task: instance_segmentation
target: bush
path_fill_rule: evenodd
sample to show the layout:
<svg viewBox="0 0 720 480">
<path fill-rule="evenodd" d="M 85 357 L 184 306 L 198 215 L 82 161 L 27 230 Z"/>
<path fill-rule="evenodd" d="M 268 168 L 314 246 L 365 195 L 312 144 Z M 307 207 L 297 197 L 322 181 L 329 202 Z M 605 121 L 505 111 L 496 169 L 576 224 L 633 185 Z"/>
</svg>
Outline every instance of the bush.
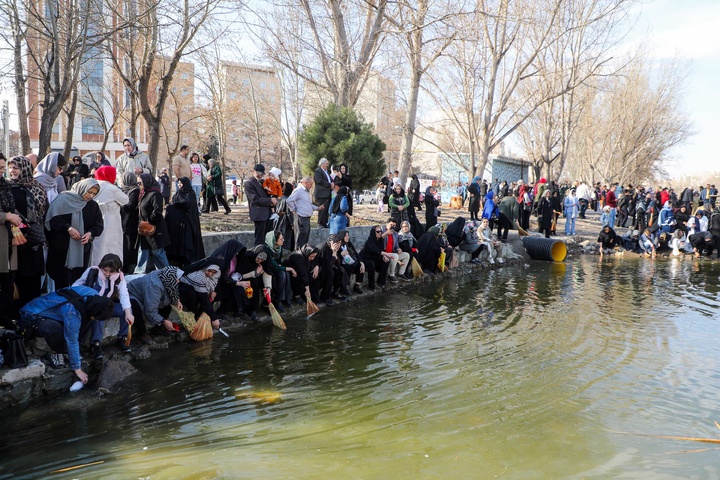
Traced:
<svg viewBox="0 0 720 480">
<path fill-rule="evenodd" d="M 331 104 L 320 112 L 310 124 L 304 126 L 299 138 L 301 150 L 303 157 L 302 170 L 305 175 L 312 175 L 318 164 L 319 159 L 324 157 L 333 165 L 346 164 L 353 181 L 353 189 L 361 189 L 374 186 L 385 173 L 386 165 L 383 155 L 387 145 L 373 132 L 373 125 L 365 122 L 361 115 L 349 108 L 338 108 L 335 104 Z"/>
</svg>

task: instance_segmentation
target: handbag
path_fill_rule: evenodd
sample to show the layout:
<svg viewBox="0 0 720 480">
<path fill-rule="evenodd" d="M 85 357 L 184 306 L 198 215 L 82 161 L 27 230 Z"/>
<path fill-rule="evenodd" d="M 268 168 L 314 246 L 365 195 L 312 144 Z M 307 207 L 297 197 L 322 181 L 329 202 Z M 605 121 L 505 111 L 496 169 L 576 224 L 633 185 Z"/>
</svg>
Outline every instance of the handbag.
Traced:
<svg viewBox="0 0 720 480">
<path fill-rule="evenodd" d="M 26 367 L 28 364 L 27 353 L 25 347 L 23 336 L 18 334 L 13 331 L 6 331 L 2 337 L 0 337 L 0 348 L 2 351 L 2 355 L 4 358 L 4 364 L 13 369 Z"/>
<path fill-rule="evenodd" d="M 138 227 L 138 234 L 142 236 L 149 237 L 153 236 L 156 230 L 156 226 L 146 221 L 140 221 Z"/>
</svg>

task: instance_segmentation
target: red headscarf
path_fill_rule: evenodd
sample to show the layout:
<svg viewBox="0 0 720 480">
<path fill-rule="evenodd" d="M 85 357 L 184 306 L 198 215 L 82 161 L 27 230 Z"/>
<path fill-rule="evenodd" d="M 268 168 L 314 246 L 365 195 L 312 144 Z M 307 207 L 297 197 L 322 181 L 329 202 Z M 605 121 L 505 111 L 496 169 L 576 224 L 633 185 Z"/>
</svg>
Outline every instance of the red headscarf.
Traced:
<svg viewBox="0 0 720 480">
<path fill-rule="evenodd" d="M 116 168 L 111 166 L 102 166 L 95 171 L 95 179 L 99 181 L 106 181 L 114 184 L 116 180 Z"/>
</svg>

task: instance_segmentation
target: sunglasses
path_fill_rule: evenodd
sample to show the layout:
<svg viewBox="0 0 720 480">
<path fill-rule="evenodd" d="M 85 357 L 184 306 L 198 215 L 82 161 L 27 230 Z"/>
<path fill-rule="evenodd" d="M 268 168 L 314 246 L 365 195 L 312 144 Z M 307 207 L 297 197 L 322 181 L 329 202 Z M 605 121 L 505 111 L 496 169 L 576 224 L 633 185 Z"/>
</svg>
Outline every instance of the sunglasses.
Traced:
<svg viewBox="0 0 720 480">
<path fill-rule="evenodd" d="M 383 232 L 380 230 L 376 230 L 375 232 L 376 234 L 380 234 Z"/>
</svg>

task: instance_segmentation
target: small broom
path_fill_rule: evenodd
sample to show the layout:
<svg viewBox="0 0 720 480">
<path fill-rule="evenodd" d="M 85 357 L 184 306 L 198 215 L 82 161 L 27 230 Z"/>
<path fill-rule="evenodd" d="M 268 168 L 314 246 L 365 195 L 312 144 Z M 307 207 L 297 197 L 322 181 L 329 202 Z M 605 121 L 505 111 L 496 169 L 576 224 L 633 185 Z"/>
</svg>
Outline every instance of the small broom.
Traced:
<svg viewBox="0 0 720 480">
<path fill-rule="evenodd" d="M 176 314 L 179 318 L 181 322 L 188 332 L 192 332 L 196 325 L 196 321 L 195 316 L 192 312 L 183 311 L 179 310 L 176 306 L 172 306 L 172 309 Z"/>
<path fill-rule="evenodd" d="M 446 254 L 443 250 L 440 254 L 438 262 L 438 268 L 441 273 L 443 273 L 448 270 L 445 264 L 446 258 Z"/>
<path fill-rule="evenodd" d="M 529 236 L 530 234 L 528 232 L 518 225 L 517 228 L 519 236 Z"/>
<path fill-rule="evenodd" d="M 412 258 L 411 266 L 413 277 L 417 278 L 418 277 L 423 275 L 424 273 L 420 265 L 415 257 Z"/>
<path fill-rule="evenodd" d="M 306 295 L 307 305 L 307 317 L 308 319 L 312 316 L 319 311 L 319 307 L 312 301 L 310 295 Z"/>
<path fill-rule="evenodd" d="M 126 347 L 130 347 L 132 338 L 132 326 L 131 324 L 128 328 L 128 330 L 125 342 L 124 341 L 124 346 Z"/>
<path fill-rule="evenodd" d="M 27 239 L 26 238 L 18 226 L 11 225 L 12 239 L 12 245 L 17 246 L 27 243 Z"/>
<path fill-rule="evenodd" d="M 271 301 L 270 293 L 267 290 L 265 293 L 265 297 L 268 303 L 272 321 L 273 325 L 283 330 L 287 328 L 282 318 L 277 310 Z"/>
<path fill-rule="evenodd" d="M 213 332 L 210 317 L 205 313 L 203 313 L 198 320 L 190 335 L 191 338 L 196 341 L 202 341 L 210 339 L 213 337 Z"/>
</svg>

